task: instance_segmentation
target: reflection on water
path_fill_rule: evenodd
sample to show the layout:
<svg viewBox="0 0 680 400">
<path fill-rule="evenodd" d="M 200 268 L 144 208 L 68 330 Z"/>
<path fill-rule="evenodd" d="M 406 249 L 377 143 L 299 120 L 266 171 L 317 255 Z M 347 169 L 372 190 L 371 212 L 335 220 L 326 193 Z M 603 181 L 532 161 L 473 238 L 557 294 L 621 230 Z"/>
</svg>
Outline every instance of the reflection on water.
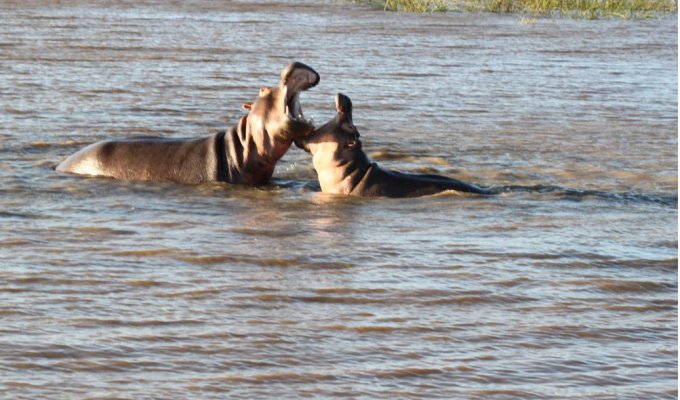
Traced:
<svg viewBox="0 0 680 400">
<path fill-rule="evenodd" d="M 539 19 L 535 25 L 522 25 L 516 16 L 452 14 L 422 15 L 374 12 L 356 5 L 328 2 L 75 2 L 2 3 L 0 34 L 0 389 L 10 398 L 269 398 L 273 397 L 432 398 L 677 398 L 677 17 L 646 21 Z M 320 125 L 334 114 L 333 97 L 338 90 L 352 97 L 366 152 L 390 169 L 444 174 L 498 189 L 497 196 L 483 197 L 448 193 L 417 199 L 357 199 L 320 194 L 309 155 L 293 148 L 277 167 L 273 184 L 265 188 L 117 181 L 57 174 L 52 167 L 85 144 L 105 138 L 144 135 L 198 137 L 235 123 L 260 86 L 276 84 L 279 69 L 294 59 L 306 62 L 322 74 L 320 85 L 301 96 L 306 110 Z"/>
</svg>

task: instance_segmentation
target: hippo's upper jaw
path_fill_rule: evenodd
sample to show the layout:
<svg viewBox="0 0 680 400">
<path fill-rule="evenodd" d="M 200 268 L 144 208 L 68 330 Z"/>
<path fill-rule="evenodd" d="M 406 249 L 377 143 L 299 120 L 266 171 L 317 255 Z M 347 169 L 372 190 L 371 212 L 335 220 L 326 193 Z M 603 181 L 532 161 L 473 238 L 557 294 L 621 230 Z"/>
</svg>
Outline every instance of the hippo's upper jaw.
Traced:
<svg viewBox="0 0 680 400">
<path fill-rule="evenodd" d="M 320 79 L 319 74 L 310 67 L 300 62 L 296 62 L 291 64 L 282 71 L 280 82 L 280 88 L 285 94 L 285 107 L 284 112 L 287 118 L 287 125 L 284 129 L 292 139 L 308 135 L 314 128 L 312 123 L 305 118 L 300 101 L 300 93 L 309 89 L 317 85 Z"/>
</svg>

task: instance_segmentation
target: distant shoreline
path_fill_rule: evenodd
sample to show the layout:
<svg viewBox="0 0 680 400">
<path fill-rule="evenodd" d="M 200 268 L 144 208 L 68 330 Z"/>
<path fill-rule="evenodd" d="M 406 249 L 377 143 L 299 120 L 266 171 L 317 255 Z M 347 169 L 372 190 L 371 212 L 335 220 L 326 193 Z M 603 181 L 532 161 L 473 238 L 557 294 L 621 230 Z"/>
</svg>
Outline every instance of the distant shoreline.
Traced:
<svg viewBox="0 0 680 400">
<path fill-rule="evenodd" d="M 665 16 L 670 13 L 678 13 L 677 0 L 350 0 L 351 2 L 366 4 L 387 11 L 398 11 L 424 13 L 429 12 L 488 12 L 499 13 L 528 14 L 534 16 L 549 16 L 592 19 L 603 18 L 621 18 L 626 19 L 655 18 Z"/>
</svg>

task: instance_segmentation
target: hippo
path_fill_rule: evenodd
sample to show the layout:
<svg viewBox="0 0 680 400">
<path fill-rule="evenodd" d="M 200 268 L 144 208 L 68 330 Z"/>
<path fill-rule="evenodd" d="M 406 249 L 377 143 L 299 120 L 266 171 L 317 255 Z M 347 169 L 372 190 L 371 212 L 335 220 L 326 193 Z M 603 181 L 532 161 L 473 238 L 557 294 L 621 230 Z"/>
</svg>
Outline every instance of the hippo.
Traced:
<svg viewBox="0 0 680 400">
<path fill-rule="evenodd" d="M 362 149 L 359 133 L 352 120 L 352 104 L 350 98 L 338 92 L 335 99 L 337 113 L 335 117 L 306 137 L 296 140 L 297 146 L 312 154 L 314 168 L 317 173 L 322 192 L 327 193 L 357 196 L 404 197 L 412 197 L 429 195 L 448 190 L 486 195 L 493 193 L 488 189 L 440 175 L 403 173 L 384 169 L 372 162 Z"/>
<path fill-rule="evenodd" d="M 276 163 L 290 147 L 294 140 L 300 140 L 313 131 L 314 127 L 303 115 L 299 99 L 300 93 L 317 85 L 320 79 L 319 74 L 310 67 L 300 62 L 294 62 L 286 67 L 281 73 L 278 87 L 262 87 L 255 102 L 243 104 L 248 113 L 240 119 L 235 126 L 207 137 L 195 139 L 176 139 L 148 137 L 101 141 L 90 145 L 67 158 L 56 167 L 56 171 L 86 175 L 110 177 L 123 180 L 172 181 L 182 183 L 226 182 L 256 186 L 267 183 L 273 174 Z"/>
</svg>

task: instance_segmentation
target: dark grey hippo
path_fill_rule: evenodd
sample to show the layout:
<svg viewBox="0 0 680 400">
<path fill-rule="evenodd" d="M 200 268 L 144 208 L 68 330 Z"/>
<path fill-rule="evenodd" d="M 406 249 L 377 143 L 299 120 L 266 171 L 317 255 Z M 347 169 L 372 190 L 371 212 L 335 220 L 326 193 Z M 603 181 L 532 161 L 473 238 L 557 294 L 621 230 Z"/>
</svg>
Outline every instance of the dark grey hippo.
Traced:
<svg viewBox="0 0 680 400">
<path fill-rule="evenodd" d="M 279 87 L 263 87 L 254 103 L 243 105 L 249 112 L 234 126 L 228 130 L 204 138 L 194 139 L 137 138 L 97 142 L 84 148 L 66 159 L 56 167 L 57 171 L 78 174 L 110 177 L 127 180 L 161 180 L 185 183 L 198 183 L 219 181 L 251 185 L 260 185 L 268 182 L 274 171 L 275 165 L 295 140 L 302 139 L 313 131 L 313 125 L 304 118 L 299 100 L 300 92 L 315 86 L 320 80 L 318 73 L 305 64 L 294 62 L 281 71 Z"/>
<path fill-rule="evenodd" d="M 408 197 L 428 195 L 448 190 L 481 194 L 492 194 L 490 190 L 458 180 L 439 175 L 423 174 L 409 174 L 383 169 L 369 159 L 362 149 L 359 133 L 352 121 L 352 104 L 350 98 L 338 93 L 335 99 L 337 114 L 333 119 L 303 139 L 297 140 L 296 144 L 312 154 L 314 167 L 317 173 L 322 192 L 327 193 L 361 196 Z"/>
</svg>

